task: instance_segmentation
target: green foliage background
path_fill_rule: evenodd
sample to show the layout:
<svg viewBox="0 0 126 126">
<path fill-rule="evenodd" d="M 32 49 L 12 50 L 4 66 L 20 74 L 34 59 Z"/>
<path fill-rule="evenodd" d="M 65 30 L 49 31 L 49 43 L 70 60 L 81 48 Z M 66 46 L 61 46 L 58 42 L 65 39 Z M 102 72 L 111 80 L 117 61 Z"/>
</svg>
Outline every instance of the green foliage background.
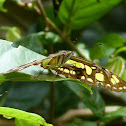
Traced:
<svg viewBox="0 0 126 126">
<path fill-rule="evenodd" d="M 57 15 L 55 16 L 53 12 L 53 5 L 51 4 L 46 5 L 45 1 L 42 1 L 48 20 L 44 20 L 43 16 L 37 14 L 37 10 L 33 8 L 36 6 L 36 2 L 32 2 L 32 6 L 22 6 L 30 10 L 30 12 L 36 12 L 37 18 L 35 22 L 28 29 L 24 37 L 20 28 L 15 26 L 11 27 L 5 26 L 0 26 L 0 32 L 6 31 L 4 38 L 6 40 L 0 39 L 0 73 L 5 72 L 10 69 L 30 62 L 34 60 L 46 57 L 51 53 L 57 52 L 60 50 L 70 50 L 74 51 L 76 56 L 81 56 L 86 58 L 109 69 L 126 81 L 125 57 L 126 47 L 126 29 L 125 25 L 126 15 L 126 2 L 122 0 L 63 0 L 59 8 Z M 83 84 L 76 80 L 68 79 L 56 75 L 54 71 L 45 70 L 39 66 L 32 66 L 22 71 L 0 76 L 0 84 L 1 82 L 0 92 L 2 93 L 7 90 L 8 92 L 1 97 L 0 105 L 4 107 L 0 107 L 0 114 L 6 117 L 15 117 L 15 125 L 19 126 L 28 125 L 26 126 L 52 125 L 45 122 L 47 121 L 56 125 L 60 124 L 70 126 L 89 126 L 108 125 L 106 126 L 126 125 L 124 117 L 126 116 L 126 93 L 117 93 L 106 90 L 99 87 L 93 88 L 95 87 L 85 86 L 88 84 Z M 82 118 L 75 113 L 75 117 L 65 123 L 59 120 L 60 117 L 71 109 L 80 110 L 78 109 L 89 110 L 94 113 L 86 116 L 83 114 Z M 3 5 L 10 5 L 14 2 L 16 6 L 21 6 L 19 3 L 23 1 L 13 1 L 8 2 L 4 0 L 0 0 L 0 9 L 1 13 L 9 14 L 9 10 L 5 9 Z M 52 111 L 52 107 L 55 108 L 55 113 L 52 122 L 50 115 L 50 111 Z M 55 89 L 50 94 L 50 89 L 54 82 L 55 84 Z M 24 111 L 28 111 L 36 113 L 36 115 L 25 113 Z M 54 106 L 50 103 L 50 99 L 54 100 Z M 109 112 L 106 110 L 108 106 L 111 106 Z M 112 112 L 113 107 L 116 106 L 116 109 Z M 43 72 L 39 77 L 38 74 L 43 71 Z M 14 109 L 10 109 L 5 107 L 16 108 Z M 93 94 L 91 94 L 90 87 L 92 90 Z M 25 110 L 20 112 L 18 109 Z M 30 119 L 26 120 L 25 121 L 25 117 Z M 42 117 L 38 116 L 37 114 L 41 115 Z M 15 113 L 19 113 L 16 116 Z"/>
</svg>

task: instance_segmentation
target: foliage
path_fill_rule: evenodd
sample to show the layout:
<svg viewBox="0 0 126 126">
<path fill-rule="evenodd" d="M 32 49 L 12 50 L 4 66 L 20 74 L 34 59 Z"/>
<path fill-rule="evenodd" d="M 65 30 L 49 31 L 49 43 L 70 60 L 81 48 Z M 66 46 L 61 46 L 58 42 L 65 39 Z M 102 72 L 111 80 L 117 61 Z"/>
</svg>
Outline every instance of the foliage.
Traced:
<svg viewBox="0 0 126 126">
<path fill-rule="evenodd" d="M 3 7 L 5 1 L 6 0 L 0 0 L 0 11 L 4 12 L 8 11 Z"/>
<path fill-rule="evenodd" d="M 45 7 L 45 11 L 48 16 L 43 15 L 43 17 L 39 12 L 40 17 L 36 22 L 37 25 L 33 25 L 29 30 L 27 35 L 21 37 L 21 33 L 19 28 L 15 27 L 9 27 L 3 26 L 0 28 L 0 32 L 3 31 L 7 31 L 5 36 L 5 40 L 0 39 L 0 73 L 5 72 L 10 69 L 30 62 L 39 59 L 44 58 L 51 53 L 57 52 L 60 50 L 71 50 L 75 51 L 75 55 L 85 57 L 105 67 L 122 77 L 122 79 L 126 80 L 126 71 L 125 66 L 126 58 L 125 53 L 126 49 L 125 44 L 126 44 L 125 29 L 119 29 L 115 23 L 122 12 L 120 11 L 117 12 L 114 20 L 110 25 L 106 20 L 110 19 L 107 16 L 113 17 L 114 14 L 110 11 L 117 7 L 115 6 L 123 8 L 121 4 L 123 0 L 63 0 L 61 4 L 56 17 L 52 13 L 53 7 Z M 65 78 L 61 76 L 56 76 L 56 73 L 53 71 L 45 70 L 39 66 L 32 66 L 21 71 L 7 74 L 0 76 L 0 82 L 1 86 L 0 91 L 2 93 L 8 89 L 8 93 L 7 93 L 1 97 L 1 106 L 8 106 L 6 107 L 0 107 L 0 114 L 7 118 L 15 118 L 15 124 L 18 126 L 28 125 L 27 126 L 33 125 L 36 126 L 43 125 L 47 126 L 52 124 L 47 124 L 44 118 L 49 119 L 49 112 L 51 107 L 53 107 L 49 103 L 49 91 L 51 82 L 55 83 L 55 112 L 55 116 L 54 123 L 58 124 L 59 122 L 55 120 L 61 116 L 65 112 L 71 109 L 75 109 L 80 108 L 87 109 L 92 111 L 92 118 L 87 116 L 83 119 L 78 118 L 82 115 L 73 117 L 71 123 L 69 120 L 67 123 L 68 126 L 89 126 L 96 126 L 101 124 L 108 125 L 116 119 L 120 120 L 121 117 L 125 117 L 126 109 L 125 107 L 118 108 L 114 111 L 111 110 L 109 113 L 106 113 L 106 109 L 107 105 L 122 105 L 122 103 L 112 103 L 114 98 L 110 99 L 103 93 L 107 91 L 103 91 L 100 87 L 94 88 L 77 80 L 73 79 Z M 36 114 L 25 112 L 26 110 L 32 111 L 33 108 L 41 108 L 42 115 L 40 116 Z M 126 96 L 124 92 L 123 94 L 118 94 L 118 97 L 123 101 L 123 105 L 125 105 L 126 99 L 125 101 Z M 38 6 L 38 9 L 43 10 L 40 6 L 33 1 L 31 11 L 36 11 L 34 7 Z M 3 9 L 4 0 L 0 1 L 1 4 L 0 11 L 5 11 L 4 7 Z M 17 0 L 16 0 L 18 6 L 20 5 Z M 117 95 L 113 94 L 110 98 L 114 95 L 116 97 Z M 24 5 L 27 9 L 29 7 Z M 122 36 L 122 31 L 124 33 Z M 109 92 L 107 95 L 111 94 Z M 53 96 L 54 94 L 50 94 Z"/>
<path fill-rule="evenodd" d="M 27 124 L 27 126 L 33 126 L 31 125 L 38 126 L 42 125 L 45 126 L 52 126 L 51 124 L 47 124 L 44 119 L 45 118 L 43 118 L 40 116 L 36 114 L 32 113 L 25 112 L 20 110 L 17 110 L 12 108 L 4 107 L 0 107 L 0 115 L 2 115 L 6 118 L 8 119 L 15 118 L 15 122 L 17 124 L 15 125 L 22 126 Z"/>
</svg>

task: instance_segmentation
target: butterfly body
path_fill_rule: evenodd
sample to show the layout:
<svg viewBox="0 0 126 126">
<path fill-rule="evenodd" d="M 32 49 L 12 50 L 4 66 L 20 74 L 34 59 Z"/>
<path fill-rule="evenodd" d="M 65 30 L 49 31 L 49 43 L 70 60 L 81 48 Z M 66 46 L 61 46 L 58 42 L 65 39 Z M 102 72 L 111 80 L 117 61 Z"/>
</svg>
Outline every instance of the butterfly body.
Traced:
<svg viewBox="0 0 126 126">
<path fill-rule="evenodd" d="M 60 67 L 62 65 L 63 66 L 67 60 L 68 60 L 72 57 L 74 53 L 71 51 L 61 51 L 58 53 L 49 55 L 45 61 L 44 59 L 42 63 L 41 61 L 41 67 L 43 67 L 45 69 L 51 69 L 56 67 Z"/>
</svg>

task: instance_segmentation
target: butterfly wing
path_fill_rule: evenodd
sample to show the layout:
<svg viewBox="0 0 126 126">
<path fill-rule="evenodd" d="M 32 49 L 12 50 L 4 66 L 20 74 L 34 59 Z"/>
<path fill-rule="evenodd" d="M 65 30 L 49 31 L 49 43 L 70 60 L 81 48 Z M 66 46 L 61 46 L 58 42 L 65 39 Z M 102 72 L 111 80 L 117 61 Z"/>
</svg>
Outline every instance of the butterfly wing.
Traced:
<svg viewBox="0 0 126 126">
<path fill-rule="evenodd" d="M 0 73 L 0 75 L 7 74 L 13 72 L 21 71 L 22 70 L 33 65 L 38 65 L 44 60 L 42 59 L 38 60 L 36 60 L 26 64 L 16 67 L 11 69 L 6 72 Z"/>
<path fill-rule="evenodd" d="M 67 51 L 63 50 L 61 51 L 57 52 L 59 53 L 51 54 L 46 58 L 41 59 L 32 61 L 32 62 L 19 66 L 11 69 L 6 72 L 0 73 L 0 75 L 7 74 L 13 72 L 21 71 L 22 70 L 33 65 L 39 65 L 45 69 L 55 68 L 56 67 L 62 65 L 73 56 L 73 52 L 71 51 Z"/>
<path fill-rule="evenodd" d="M 115 74 L 103 67 L 94 63 L 83 58 L 72 56 L 74 57 L 70 57 L 72 58 L 65 63 L 67 64 L 63 66 L 58 68 L 54 68 L 53 70 L 54 70 L 59 74 L 61 74 L 68 78 L 78 79 L 86 83 L 90 84 L 95 87 L 101 85 L 101 87 L 110 89 L 110 90 L 118 92 L 126 92 L 126 82 L 124 81 L 119 77 Z"/>
</svg>

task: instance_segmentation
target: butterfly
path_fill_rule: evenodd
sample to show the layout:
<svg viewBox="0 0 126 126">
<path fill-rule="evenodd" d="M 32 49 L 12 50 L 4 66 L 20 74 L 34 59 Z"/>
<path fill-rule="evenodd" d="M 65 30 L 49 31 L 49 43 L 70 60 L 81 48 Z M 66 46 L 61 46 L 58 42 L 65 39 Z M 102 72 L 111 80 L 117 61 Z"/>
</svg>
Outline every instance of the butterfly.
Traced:
<svg viewBox="0 0 126 126">
<path fill-rule="evenodd" d="M 61 66 L 57 68 L 52 68 L 58 73 L 56 74 L 61 74 L 68 78 L 78 79 L 85 83 L 89 84 L 95 87 L 101 85 L 101 87 L 110 89 L 110 90 L 118 92 L 126 92 L 126 82 L 119 77 L 115 74 L 107 69 L 99 65 L 80 57 L 73 56 L 64 64 L 68 64 L 67 65 Z"/>
<path fill-rule="evenodd" d="M 54 68 L 59 67 L 62 65 L 63 66 L 67 60 L 69 60 L 74 54 L 75 53 L 71 51 L 67 51 L 63 50 L 61 51 L 57 52 L 59 53 L 51 54 L 46 58 L 41 59 L 32 61 L 32 62 L 19 66 L 11 69 L 6 72 L 2 73 L 0 73 L 0 75 L 7 74 L 13 72 L 21 71 L 22 70 L 33 65 L 39 65 L 45 69 L 50 69 Z"/>
</svg>

